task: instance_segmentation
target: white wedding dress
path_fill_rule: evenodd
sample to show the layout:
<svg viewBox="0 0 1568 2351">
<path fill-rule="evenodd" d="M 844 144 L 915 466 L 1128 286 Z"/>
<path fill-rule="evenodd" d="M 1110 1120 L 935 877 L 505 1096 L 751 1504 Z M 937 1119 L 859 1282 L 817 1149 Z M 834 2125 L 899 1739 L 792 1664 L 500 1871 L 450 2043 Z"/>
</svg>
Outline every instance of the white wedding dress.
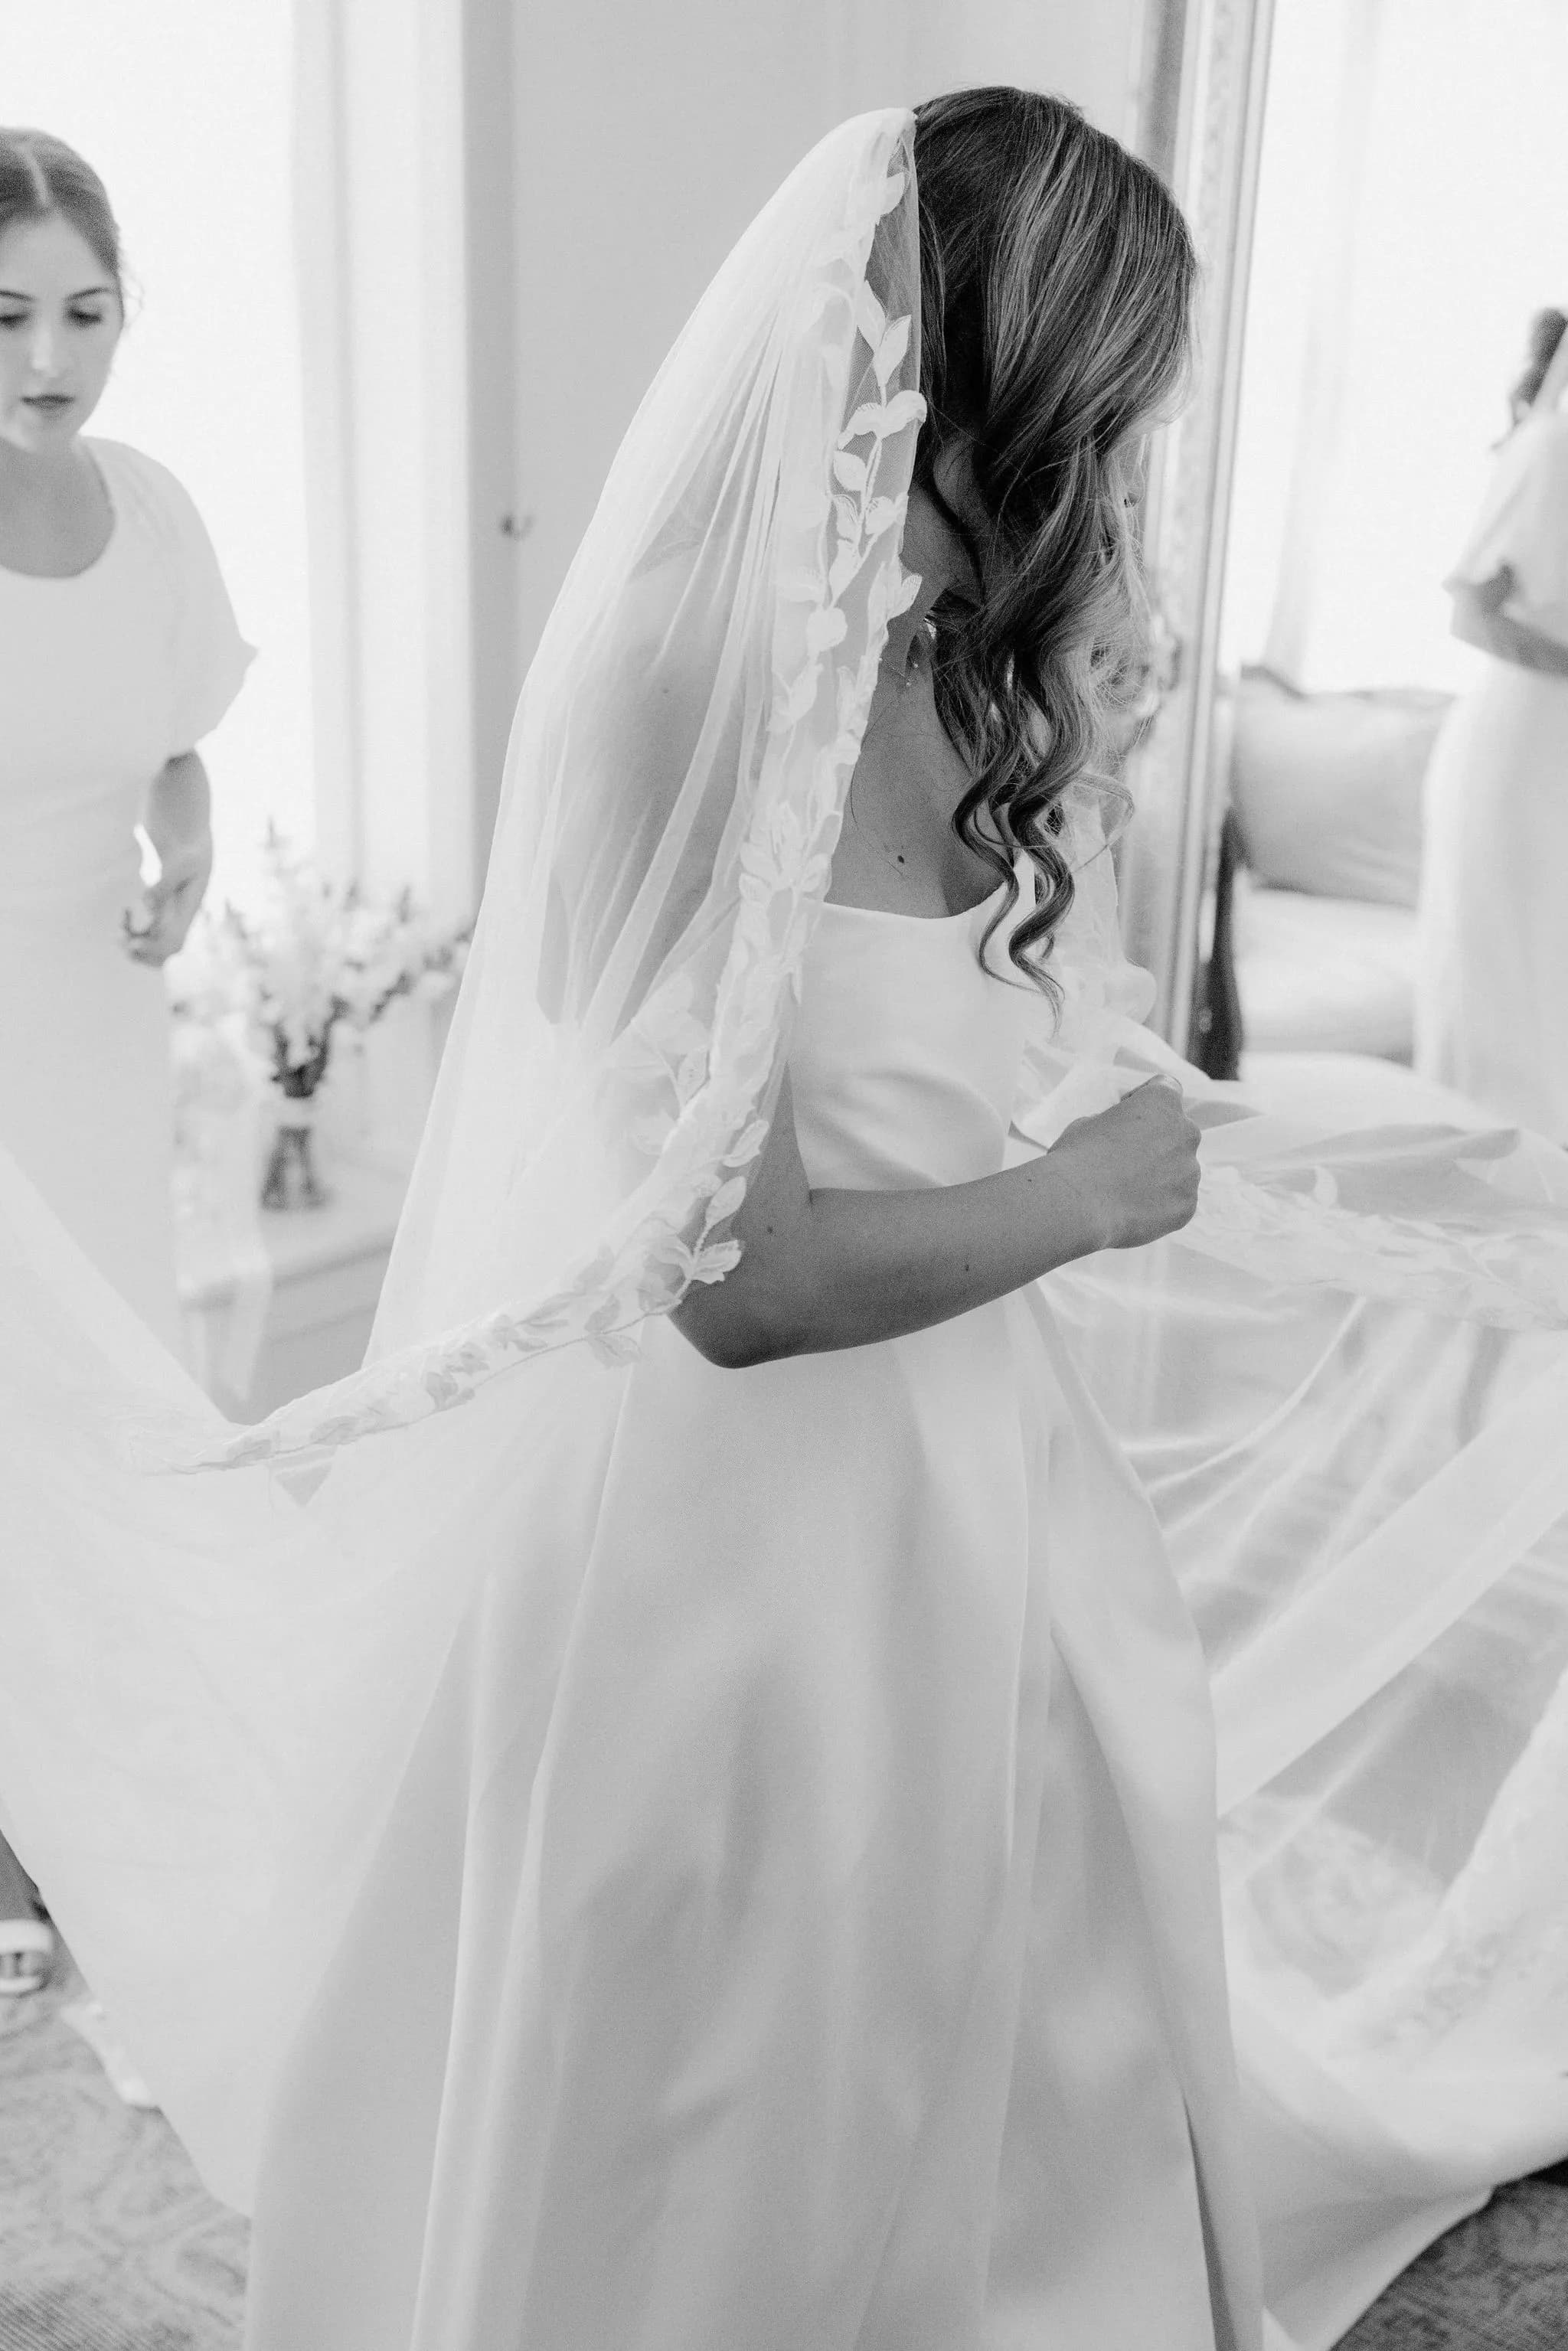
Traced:
<svg viewBox="0 0 1568 2351">
<path fill-rule="evenodd" d="M 821 904 L 890 621 L 915 594 L 898 554 L 919 422 L 919 206 L 907 113 L 846 123 L 800 164 L 724 265 L 638 413 L 542 641 L 520 703 L 484 907 L 366 1365 L 246 1429 L 228 1422 L 104 1283 L 0 1149 L 0 1823 L 212 2187 L 257 2217 L 252 2351 L 1252 2351 L 1259 2337 L 1247 2203 L 1258 2192 L 1267 2301 L 1296 2344 L 1324 2351 L 1406 2258 L 1499 2180 L 1568 2153 L 1568 1916 L 1558 1823 L 1568 1661 L 1568 1159 L 1531 1136 L 1324 1088 L 1280 1106 L 1205 1081 L 1140 1025 L 1150 990 L 1121 956 L 1113 869 L 1089 789 L 1061 804 L 1077 894 L 1052 951 L 1061 1006 L 977 972 L 973 922 L 915 923 Z M 706 1367 L 664 1319 L 693 1281 L 716 1280 L 787 1061 L 809 1168 L 873 1186 L 982 1175 L 1164 1071 L 1206 1127 L 1197 1216 L 1160 1248 L 1092 1259 L 998 1306 L 891 1344 L 736 1374 Z M 1218 1895 L 1206 1682 L 1177 1581 L 1208 1656 L 1224 1839 Z M 1239 2111 L 1230 2084 L 1218 1944 L 1222 1907 L 1243 2064 Z"/>
<path fill-rule="evenodd" d="M 1034 1291 L 888 1343 L 726 1374 L 661 1322 L 631 1370 L 577 1377 L 555 1520 L 495 1572 L 463 1627 L 350 1930 L 294 2053 L 264 2142 L 255 2231 L 248 2351 L 1207 2351 L 1250 2342 L 1257 2288 L 1219 1954 L 1208 1701 L 1202 1659 L 1151 1515 Z M 983 974 L 975 955 L 985 915 L 918 920 L 827 904 L 808 953 L 791 1069 L 800 1150 L 814 1182 L 872 1189 L 967 1182 L 1002 1165 L 1026 1027 L 1050 1019 L 1042 998 Z"/>
<path fill-rule="evenodd" d="M 1446 717 L 1427 775 L 1416 999 L 1416 1067 L 1504 1115 L 1568 1144 L 1568 925 L 1563 919 L 1561 887 L 1568 870 L 1568 678 L 1483 654 L 1479 677 Z M 1531 413 L 1514 430 L 1498 455 L 1485 506 L 1456 570 L 1454 581 L 1484 588 L 1506 565 L 1514 581 L 1503 611 L 1568 647 L 1568 412 Z"/>
<path fill-rule="evenodd" d="M 216 726 L 238 691 L 252 653 L 240 636 L 210 541 L 187 492 L 161 465 L 125 444 L 96 439 L 87 443 L 113 508 L 112 534 L 96 562 L 74 577 L 37 577 L 0 571 L 0 1000 L 6 1020 L 5 1073 L 0 1091 L 1 1140 L 97 1265 L 172 1347 L 181 1344 L 174 1277 L 172 1183 L 173 1108 L 168 1010 L 162 974 L 131 962 L 123 948 L 121 920 L 141 896 L 135 837 L 150 785 L 170 757 L 190 750 Z"/>
</svg>

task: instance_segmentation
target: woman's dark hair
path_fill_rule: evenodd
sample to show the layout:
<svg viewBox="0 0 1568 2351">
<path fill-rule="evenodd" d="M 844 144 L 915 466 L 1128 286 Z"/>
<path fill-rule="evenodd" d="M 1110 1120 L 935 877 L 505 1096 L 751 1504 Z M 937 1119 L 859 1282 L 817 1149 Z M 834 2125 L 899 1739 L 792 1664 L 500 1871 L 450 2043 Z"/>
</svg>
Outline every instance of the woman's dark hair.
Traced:
<svg viewBox="0 0 1568 2351">
<path fill-rule="evenodd" d="M 0 127 L 0 236 L 16 225 L 59 215 L 80 235 L 112 281 L 123 309 L 124 289 L 120 233 L 103 182 L 82 157 L 62 141 L 38 130 Z"/>
<path fill-rule="evenodd" d="M 914 147 L 920 213 L 923 426 L 914 476 L 967 545 L 983 587 L 978 606 L 936 612 L 936 702 L 945 727 L 975 776 L 953 819 L 964 842 L 1012 885 L 1000 922 L 1018 898 L 1012 857 L 1026 852 L 1040 877 L 1037 904 L 1014 930 L 1009 954 L 1019 970 L 1041 986 L 1056 928 L 1072 901 L 1071 870 L 1057 841 L 1064 791 L 1103 768 L 1114 724 L 1144 694 L 1150 674 L 1150 617 L 1135 533 L 1134 438 L 1183 388 L 1190 360 L 1196 256 L 1182 213 L 1155 172 L 1061 99 L 1009 88 L 981 88 L 939 96 L 916 109 Z M 967 451 L 974 509 L 960 515 L 937 488 L 936 469 L 946 453 Z"/>
<path fill-rule="evenodd" d="M 1568 325 L 1568 316 L 1556 308 L 1543 308 L 1532 315 L 1527 333 L 1527 365 L 1511 388 L 1510 400 L 1513 418 L 1516 423 L 1531 406 L 1541 390 Z"/>
</svg>

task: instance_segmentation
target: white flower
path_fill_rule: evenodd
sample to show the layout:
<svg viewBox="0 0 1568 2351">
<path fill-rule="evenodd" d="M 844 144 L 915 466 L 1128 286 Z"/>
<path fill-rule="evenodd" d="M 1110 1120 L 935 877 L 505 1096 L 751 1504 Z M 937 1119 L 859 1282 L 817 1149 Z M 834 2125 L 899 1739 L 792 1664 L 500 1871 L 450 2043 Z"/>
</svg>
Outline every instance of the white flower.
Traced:
<svg viewBox="0 0 1568 2351">
<path fill-rule="evenodd" d="M 371 904 L 352 886 L 342 889 L 321 875 L 273 828 L 265 843 L 265 881 L 254 902 L 202 916 L 169 984 L 175 1008 L 210 1023 L 240 1014 L 280 1081 L 327 1060 L 332 1031 L 340 1020 L 368 1029 L 400 994 L 448 987 L 462 962 L 467 934 L 439 935 L 406 892 L 392 906 Z"/>
</svg>

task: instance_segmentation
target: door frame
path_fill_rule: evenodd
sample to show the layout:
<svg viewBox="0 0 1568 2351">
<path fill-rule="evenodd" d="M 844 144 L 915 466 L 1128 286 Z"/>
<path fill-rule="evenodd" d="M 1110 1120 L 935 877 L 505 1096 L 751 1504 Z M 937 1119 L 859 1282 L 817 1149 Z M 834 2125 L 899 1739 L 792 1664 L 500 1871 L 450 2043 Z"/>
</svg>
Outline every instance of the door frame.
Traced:
<svg viewBox="0 0 1568 2351">
<path fill-rule="evenodd" d="M 1136 812 L 1117 854 L 1124 941 L 1130 956 L 1153 973 L 1156 992 L 1149 1023 L 1181 1052 L 1187 1050 L 1197 975 L 1202 914 L 1225 801 L 1215 722 L 1218 644 L 1250 255 L 1267 89 L 1273 0 L 1146 0 L 1140 54 L 1138 147 L 1171 186 L 1191 226 L 1202 266 L 1196 320 L 1197 359 L 1191 400 L 1153 451 L 1144 523 L 1145 555 L 1169 649 L 1162 707 L 1126 768 Z"/>
</svg>

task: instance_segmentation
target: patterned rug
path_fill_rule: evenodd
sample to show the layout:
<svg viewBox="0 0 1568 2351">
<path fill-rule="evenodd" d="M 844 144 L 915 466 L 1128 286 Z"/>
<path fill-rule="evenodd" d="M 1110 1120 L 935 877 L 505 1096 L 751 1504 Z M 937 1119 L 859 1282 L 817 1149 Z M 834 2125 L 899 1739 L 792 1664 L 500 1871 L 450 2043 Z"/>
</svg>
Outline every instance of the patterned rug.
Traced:
<svg viewBox="0 0 1568 2351">
<path fill-rule="evenodd" d="M 167 2123 L 158 2115 L 124 2106 L 85 2043 L 59 2019 L 60 2009 L 84 1995 L 81 1981 L 68 1966 L 46 1991 L 20 2001 L 0 2000 L 0 2351 L 239 2351 L 246 2254 L 246 2224 L 206 2196 Z"/>
<path fill-rule="evenodd" d="M 1501 2188 L 1484 2210 L 1441 2238 L 1411 2265 L 1342 2342 L 1339 2351 L 1568 2351 L 1568 2165 L 1554 2172 Z"/>
<path fill-rule="evenodd" d="M 18 2002 L 0 2001 L 0 2351 L 240 2351 L 246 2246 L 246 2223 L 207 2198 L 162 2116 L 124 2107 L 85 2044 L 60 2021 L 59 2011 L 83 1992 L 68 1968 L 46 1992 Z M 1568 2165 L 1500 2190 L 1487 2209 L 1429 2248 L 1344 2339 L 1340 2351 L 1568 2351 Z"/>
</svg>

